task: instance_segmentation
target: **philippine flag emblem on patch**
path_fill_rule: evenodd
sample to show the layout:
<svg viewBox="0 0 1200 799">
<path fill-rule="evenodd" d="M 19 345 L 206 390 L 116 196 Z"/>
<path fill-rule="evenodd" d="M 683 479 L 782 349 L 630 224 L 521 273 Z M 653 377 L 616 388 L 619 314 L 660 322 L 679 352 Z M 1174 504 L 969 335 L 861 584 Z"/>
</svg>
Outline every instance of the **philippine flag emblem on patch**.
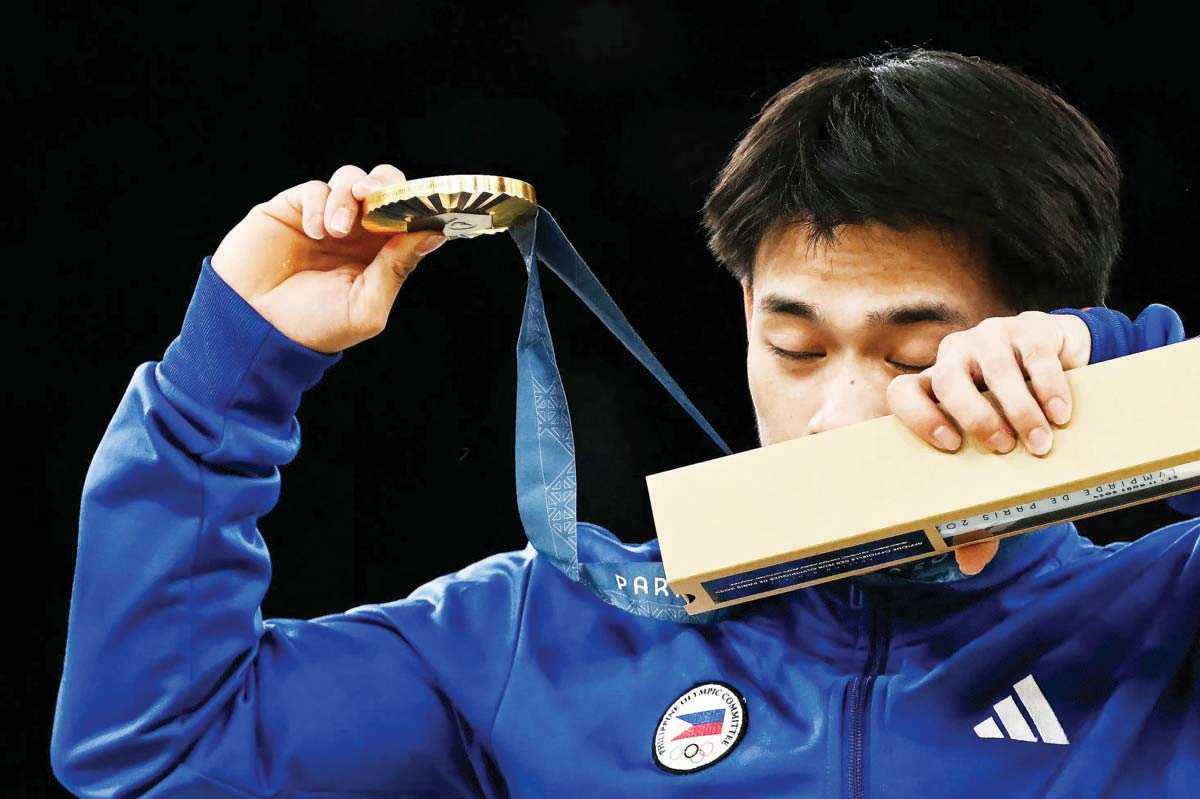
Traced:
<svg viewBox="0 0 1200 799">
<path fill-rule="evenodd" d="M 695 772 L 713 765 L 732 752 L 744 735 L 748 721 L 746 701 L 737 689 L 727 683 L 716 681 L 695 685 L 672 702 L 660 719 L 652 743 L 652 752 L 656 764 L 665 771 L 681 774 Z"/>
</svg>

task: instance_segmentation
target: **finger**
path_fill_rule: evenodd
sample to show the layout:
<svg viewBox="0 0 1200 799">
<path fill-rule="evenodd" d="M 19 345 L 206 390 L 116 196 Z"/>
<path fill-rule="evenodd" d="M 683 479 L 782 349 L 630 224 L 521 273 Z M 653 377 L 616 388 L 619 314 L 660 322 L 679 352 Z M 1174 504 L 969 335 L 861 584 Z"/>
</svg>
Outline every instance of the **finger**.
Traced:
<svg viewBox="0 0 1200 799">
<path fill-rule="evenodd" d="M 312 180 L 298 186 L 302 230 L 313 239 L 322 240 L 326 233 L 322 219 L 326 200 L 329 193 L 329 186 L 322 181 Z"/>
<path fill-rule="evenodd" d="M 998 554 L 999 542 L 995 540 L 991 540 L 963 546 L 955 550 L 956 560 L 961 571 L 968 576 L 976 575 Z"/>
<path fill-rule="evenodd" d="M 385 185 L 375 178 L 368 175 L 355 182 L 351 188 L 351 193 L 356 200 L 361 202 L 371 193 L 383 187 Z"/>
<path fill-rule="evenodd" d="M 391 185 L 405 182 L 406 178 L 403 172 L 396 167 L 390 164 L 381 164 L 373 168 L 369 174 L 371 178 L 379 181 L 384 185 Z"/>
<path fill-rule="evenodd" d="M 977 339 L 980 347 L 975 356 L 975 362 L 992 396 L 999 404 L 1008 422 L 1018 433 L 1027 450 L 1037 455 L 1044 455 L 1051 449 L 1052 439 L 1049 423 L 1027 385 L 1021 367 L 1017 361 L 1014 343 L 1008 331 L 997 328 L 997 334 Z"/>
<path fill-rule="evenodd" d="M 381 331 L 384 327 L 400 288 L 421 259 L 446 241 L 446 237 L 435 231 L 396 234 L 384 245 L 356 282 L 352 291 L 351 306 L 352 319 L 359 320 L 362 326 Z"/>
<path fill-rule="evenodd" d="M 898 375 L 887 386 L 887 399 L 890 411 L 896 416 L 919 437 L 928 443 L 941 449 L 952 452 L 956 451 L 961 444 L 961 438 L 953 421 L 934 402 L 927 369 L 922 373 Z"/>
<path fill-rule="evenodd" d="M 327 199 L 323 214 L 324 227 L 336 238 L 343 238 L 349 234 L 355 222 L 359 208 L 359 202 L 352 194 L 352 187 L 356 181 L 366 176 L 366 172 L 359 167 L 352 165 L 344 165 L 335 171 L 330 180 L 330 193 Z"/>
<path fill-rule="evenodd" d="M 377 166 L 367 175 L 356 181 L 352 189 L 355 197 L 360 201 L 365 199 L 370 193 L 386 186 L 403 183 L 406 181 L 404 173 L 396 167 L 389 164 L 382 164 Z"/>
<path fill-rule="evenodd" d="M 1056 424 L 1063 425 L 1069 421 L 1072 407 L 1070 386 L 1064 374 L 1064 368 L 1055 339 L 1031 330 L 1013 337 L 1022 370 L 1030 377 L 1030 388 L 1047 418 Z"/>
<path fill-rule="evenodd" d="M 934 395 L 941 402 L 941 410 L 957 422 L 961 429 L 989 448 L 999 453 L 1009 452 L 1017 444 L 1014 434 L 995 407 L 981 393 L 965 364 L 955 359 L 943 362 L 942 360 L 929 369 L 929 379 Z"/>
</svg>

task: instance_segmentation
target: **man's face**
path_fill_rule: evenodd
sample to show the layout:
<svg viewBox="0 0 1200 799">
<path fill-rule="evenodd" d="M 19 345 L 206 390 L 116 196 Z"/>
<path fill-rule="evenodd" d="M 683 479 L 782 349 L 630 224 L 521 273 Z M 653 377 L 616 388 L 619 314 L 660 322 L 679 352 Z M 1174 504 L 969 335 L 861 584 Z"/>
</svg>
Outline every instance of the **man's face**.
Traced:
<svg viewBox="0 0 1200 799">
<path fill-rule="evenodd" d="M 875 222 L 839 228 L 838 242 L 810 251 L 808 238 L 798 226 L 774 229 L 763 238 L 755 260 L 753 289 L 743 283 L 748 342 L 747 369 L 760 443 L 764 446 L 889 414 L 886 398 L 887 383 L 900 374 L 922 371 L 935 361 L 940 340 L 953 331 L 973 327 L 987 317 L 1014 315 L 989 283 L 981 258 L 960 239 L 929 230 L 901 232 Z M 795 359 L 782 353 L 805 354 Z"/>
</svg>

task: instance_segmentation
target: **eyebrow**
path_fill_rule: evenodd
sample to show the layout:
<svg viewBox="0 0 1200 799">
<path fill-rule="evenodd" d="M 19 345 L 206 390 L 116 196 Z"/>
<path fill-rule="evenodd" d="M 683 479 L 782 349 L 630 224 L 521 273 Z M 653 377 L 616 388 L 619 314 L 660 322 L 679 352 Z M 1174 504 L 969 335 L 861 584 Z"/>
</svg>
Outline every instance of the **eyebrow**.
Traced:
<svg viewBox="0 0 1200 799">
<path fill-rule="evenodd" d="M 967 322 L 966 315 L 943 302 L 925 302 L 908 305 L 892 305 L 868 312 L 866 318 L 869 327 L 899 326 L 928 322 L 965 326 Z M 769 293 L 761 301 L 760 308 L 766 312 L 784 314 L 807 320 L 819 325 L 825 325 L 826 321 L 815 306 L 802 300 L 775 293 Z"/>
</svg>

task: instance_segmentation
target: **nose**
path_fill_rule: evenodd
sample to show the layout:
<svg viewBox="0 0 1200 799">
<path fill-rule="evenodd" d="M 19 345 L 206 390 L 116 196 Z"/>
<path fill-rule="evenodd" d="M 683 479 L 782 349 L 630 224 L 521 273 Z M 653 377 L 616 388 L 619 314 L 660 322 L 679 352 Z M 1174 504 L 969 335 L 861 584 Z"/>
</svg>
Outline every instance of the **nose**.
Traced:
<svg viewBox="0 0 1200 799">
<path fill-rule="evenodd" d="M 886 386 L 867 374 L 865 370 L 848 365 L 841 368 L 831 369 L 827 378 L 816 390 L 822 392 L 817 411 L 809 421 L 807 434 L 815 434 L 847 425 L 887 415 Z"/>
</svg>

